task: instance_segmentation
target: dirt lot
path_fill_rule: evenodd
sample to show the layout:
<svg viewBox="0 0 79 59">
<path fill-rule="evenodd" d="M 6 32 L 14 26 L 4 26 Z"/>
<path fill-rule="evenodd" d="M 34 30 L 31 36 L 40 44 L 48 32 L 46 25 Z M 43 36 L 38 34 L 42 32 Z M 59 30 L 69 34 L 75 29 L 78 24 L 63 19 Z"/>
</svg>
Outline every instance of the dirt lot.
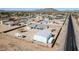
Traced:
<svg viewBox="0 0 79 59">
<path fill-rule="evenodd" d="M 44 51 L 51 50 L 55 50 L 52 48 L 50 48 L 39 45 L 31 42 L 29 42 L 25 40 L 16 39 L 16 38 L 8 36 L 5 34 L 0 34 L 0 51 L 35 51 L 33 50 L 37 51 L 41 51 L 40 50 Z"/>
<path fill-rule="evenodd" d="M 57 40 L 54 47 L 52 48 L 47 47 L 39 45 L 30 41 L 19 39 L 16 38 L 12 36 L 5 33 L 6 34 L 0 34 L 0 51 L 63 51 L 63 49 L 65 38 L 66 34 L 65 36 L 66 30 L 67 23 L 63 28 L 60 34 L 60 35 Z M 13 33 L 12 32 L 12 34 L 13 34 Z M 64 34 L 64 35 L 63 36 L 63 34 Z M 62 42 L 62 43 L 61 44 L 61 42 Z"/>
<path fill-rule="evenodd" d="M 10 36 L 5 33 L 6 34 L 0 34 L 0 51 L 63 51 L 64 42 L 65 38 L 63 37 L 67 36 L 63 33 L 66 33 L 66 27 L 65 26 L 67 26 L 67 24 L 64 26 L 64 27 L 61 32 L 60 35 L 57 40 L 54 47 L 52 48 L 47 47 L 39 45 L 30 41 L 19 39 L 16 38 L 10 35 Z M 63 36 L 63 34 L 64 34 L 64 35 Z M 63 38 L 64 38 L 64 39 L 63 40 Z M 61 42 L 62 42 L 62 43 L 61 44 Z"/>
<path fill-rule="evenodd" d="M 64 32 L 65 34 L 66 32 L 66 26 L 68 25 L 65 25 L 61 33 L 56 42 L 54 47 L 52 48 L 47 47 L 39 45 L 30 41 L 25 40 L 21 39 L 18 39 L 12 36 L 14 35 L 12 34 L 16 33 L 16 29 L 14 33 L 14 31 L 9 32 L 9 33 L 1 34 L 0 35 L 0 51 L 57 51 L 61 50 L 59 51 L 63 50 L 64 42 L 65 39 L 63 39 L 65 36 Z M 28 32 L 27 32 L 26 36 L 29 32 L 30 33 L 28 37 L 30 36 L 32 36 L 32 32 L 30 31 Z M 35 30 L 33 33 L 33 35 L 35 31 L 36 32 Z M 9 36 L 8 34 L 9 34 L 11 35 Z M 57 26 L 57 28 L 58 28 L 58 27 Z M 64 34 L 64 35 L 63 36 L 63 34 Z M 32 37 L 30 37 L 30 38 L 31 38 Z M 61 42 L 62 42 L 62 43 L 61 44 Z"/>
</svg>

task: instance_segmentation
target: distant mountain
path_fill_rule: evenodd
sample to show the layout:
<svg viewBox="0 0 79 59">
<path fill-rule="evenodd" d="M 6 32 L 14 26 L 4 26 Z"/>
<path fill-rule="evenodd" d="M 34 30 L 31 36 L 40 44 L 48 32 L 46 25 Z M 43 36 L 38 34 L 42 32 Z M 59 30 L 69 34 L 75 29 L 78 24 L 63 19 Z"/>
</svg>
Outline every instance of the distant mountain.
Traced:
<svg viewBox="0 0 79 59">
<path fill-rule="evenodd" d="M 0 8 L 0 12 L 58 12 L 56 11 L 60 12 L 58 11 L 63 12 L 79 12 L 79 8 Z"/>
<path fill-rule="evenodd" d="M 79 12 L 79 10 L 66 10 L 64 11 L 60 11 L 63 12 Z"/>
<path fill-rule="evenodd" d="M 53 8 L 8 8 L 6 9 L 5 7 L 4 9 L 0 9 L 0 12 L 20 12 L 18 11 L 23 12 L 50 12 L 59 11 Z"/>
<path fill-rule="evenodd" d="M 79 12 L 79 8 L 57 8 L 57 10 L 67 12 Z"/>
<path fill-rule="evenodd" d="M 59 11 L 53 8 L 41 8 L 43 9 L 33 10 L 36 12 L 54 12 Z"/>
<path fill-rule="evenodd" d="M 0 10 L 0 12 L 4 12 L 6 10 Z"/>
<path fill-rule="evenodd" d="M 68 12 L 79 12 L 79 10 L 65 10 Z"/>
<path fill-rule="evenodd" d="M 27 11 L 33 11 L 37 9 L 38 8 L 0 8 L 1 13 L 2 11 L 5 12 L 3 11 L 8 12 L 17 12 L 22 11 L 20 12 Z"/>
</svg>

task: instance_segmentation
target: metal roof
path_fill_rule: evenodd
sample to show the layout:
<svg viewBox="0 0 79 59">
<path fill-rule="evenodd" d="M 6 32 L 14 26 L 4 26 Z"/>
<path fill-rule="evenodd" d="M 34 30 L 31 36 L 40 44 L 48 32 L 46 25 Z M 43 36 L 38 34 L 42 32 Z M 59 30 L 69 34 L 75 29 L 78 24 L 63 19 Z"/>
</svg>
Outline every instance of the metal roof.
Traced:
<svg viewBox="0 0 79 59">
<path fill-rule="evenodd" d="M 41 30 L 35 34 L 41 36 L 48 38 L 52 35 L 50 31 L 46 30 Z"/>
</svg>

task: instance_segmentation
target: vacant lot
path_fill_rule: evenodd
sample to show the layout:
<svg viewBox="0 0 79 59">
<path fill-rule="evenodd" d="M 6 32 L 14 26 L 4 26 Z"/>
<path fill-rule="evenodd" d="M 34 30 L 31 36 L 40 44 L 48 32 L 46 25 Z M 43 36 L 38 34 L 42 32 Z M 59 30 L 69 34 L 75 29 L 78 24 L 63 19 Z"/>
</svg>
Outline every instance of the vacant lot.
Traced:
<svg viewBox="0 0 79 59">
<path fill-rule="evenodd" d="M 25 41 L 27 40 L 16 39 L 18 38 L 11 37 L 5 34 L 0 34 L 0 51 L 35 51 L 33 50 L 38 51 L 39 50 L 40 52 L 40 50 L 44 51 L 49 50 L 55 50 L 55 49 L 42 46 L 31 42 Z"/>
</svg>

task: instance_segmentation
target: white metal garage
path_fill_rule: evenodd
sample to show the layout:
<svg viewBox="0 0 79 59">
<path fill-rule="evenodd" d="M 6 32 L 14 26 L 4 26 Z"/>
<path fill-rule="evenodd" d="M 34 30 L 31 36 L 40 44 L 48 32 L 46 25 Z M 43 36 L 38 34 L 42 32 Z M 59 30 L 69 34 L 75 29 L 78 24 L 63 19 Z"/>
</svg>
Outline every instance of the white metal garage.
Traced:
<svg viewBox="0 0 79 59">
<path fill-rule="evenodd" d="M 53 39 L 51 32 L 47 30 L 41 30 L 35 34 L 33 38 L 34 40 L 39 41 L 45 43 L 51 43 L 51 42 Z M 52 36 L 52 40 L 50 39 Z"/>
</svg>

